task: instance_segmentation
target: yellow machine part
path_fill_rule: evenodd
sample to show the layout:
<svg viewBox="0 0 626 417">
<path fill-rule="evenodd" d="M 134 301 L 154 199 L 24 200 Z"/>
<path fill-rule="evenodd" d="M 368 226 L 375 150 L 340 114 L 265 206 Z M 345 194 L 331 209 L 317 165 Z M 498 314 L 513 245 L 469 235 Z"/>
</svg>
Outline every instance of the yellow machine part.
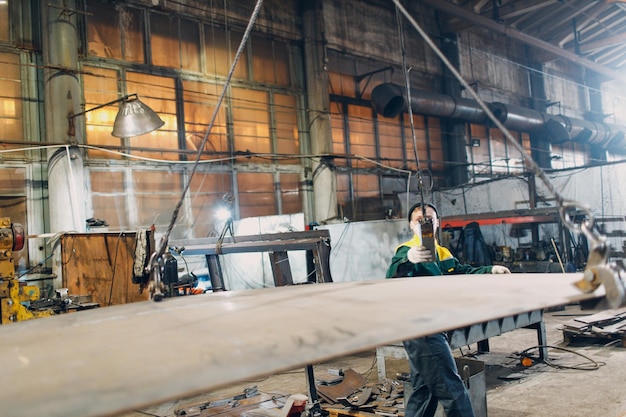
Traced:
<svg viewBox="0 0 626 417">
<path fill-rule="evenodd" d="M 24 304 L 32 301 L 40 300 L 40 292 L 38 287 L 34 286 L 24 286 L 20 284 L 19 280 L 15 278 L 15 272 L 12 253 L 15 242 L 14 230 L 9 218 L 0 218 L 0 308 L 1 324 L 5 324 L 13 322 L 54 315 L 52 310 L 38 312 L 29 310 Z"/>
<path fill-rule="evenodd" d="M 49 310 L 38 312 L 30 311 L 23 303 L 40 300 L 40 292 L 38 286 L 21 286 L 17 279 L 0 282 L 0 302 L 1 324 L 5 324 L 14 322 L 27 320 L 36 318 L 50 316 L 54 314 L 53 310 Z"/>
</svg>

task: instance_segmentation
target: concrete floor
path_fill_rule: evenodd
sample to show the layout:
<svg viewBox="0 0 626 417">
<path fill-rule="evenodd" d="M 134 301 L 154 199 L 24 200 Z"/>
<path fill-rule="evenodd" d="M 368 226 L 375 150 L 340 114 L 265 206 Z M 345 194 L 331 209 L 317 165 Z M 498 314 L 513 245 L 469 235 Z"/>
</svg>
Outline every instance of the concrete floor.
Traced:
<svg viewBox="0 0 626 417">
<path fill-rule="evenodd" d="M 581 311 L 577 304 L 558 311 L 544 313 L 548 344 L 555 347 L 549 350 L 550 362 L 560 368 L 539 362 L 529 367 L 521 367 L 518 352 L 537 346 L 536 330 L 519 329 L 490 339 L 490 353 L 476 354 L 474 345 L 455 351 L 455 355 L 466 355 L 485 363 L 487 410 L 490 417 L 626 417 L 626 348 L 622 347 L 621 340 L 581 340 L 568 344 L 563 341 L 562 324 L 575 317 L 594 313 L 594 311 Z M 300 393 L 307 394 L 306 378 L 303 370 L 298 369 L 293 371 L 239 384 L 203 395 L 168 403 L 142 410 L 124 414 L 123 417 L 157 416 L 161 417 L 174 416 L 175 410 L 185 409 L 205 401 L 221 399 L 241 393 L 245 387 L 256 385 L 261 392 Z M 324 372 L 330 368 L 352 369 L 364 375 L 370 383 L 378 381 L 375 351 L 337 359 L 327 363 L 314 365 L 316 372 Z M 387 377 L 394 377 L 396 372 L 408 371 L 408 365 L 404 359 L 387 359 Z M 592 360 L 599 364 L 596 370 L 575 370 L 566 368 L 574 366 L 594 367 Z M 568 349 L 580 355 L 573 353 L 555 348 Z M 538 354 L 533 349 L 530 354 Z"/>
</svg>

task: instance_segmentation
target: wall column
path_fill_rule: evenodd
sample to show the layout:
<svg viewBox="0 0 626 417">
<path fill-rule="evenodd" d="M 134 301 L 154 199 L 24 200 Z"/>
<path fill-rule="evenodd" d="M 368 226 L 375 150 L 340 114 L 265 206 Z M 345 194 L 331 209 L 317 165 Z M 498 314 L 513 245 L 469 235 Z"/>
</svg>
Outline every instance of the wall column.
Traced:
<svg viewBox="0 0 626 417">
<path fill-rule="evenodd" d="M 323 0 L 301 0 L 304 37 L 304 58 L 307 95 L 307 106 L 311 148 L 312 155 L 324 155 L 332 153 L 332 132 L 330 116 L 329 91 L 329 81 L 323 36 Z M 337 204 L 335 172 L 325 163 L 325 158 L 315 158 L 313 169 L 313 202 L 314 212 L 308 219 L 320 223 L 337 217 Z"/>
<path fill-rule="evenodd" d="M 528 55 L 531 60 L 531 66 L 533 70 L 529 71 L 529 84 L 531 100 L 531 108 L 544 114 L 548 108 L 546 106 L 547 102 L 545 91 L 545 82 L 543 74 L 543 65 L 532 60 L 532 55 L 529 51 Z M 540 168 L 551 169 L 551 145 L 550 138 L 542 133 L 530 132 L 531 153 L 531 157 Z"/>
<path fill-rule="evenodd" d="M 447 186 L 457 186 L 467 183 L 469 178 L 468 173 L 467 145 L 466 134 L 466 122 L 448 118 L 441 119 L 442 127 L 442 140 L 445 145 L 444 149 L 445 155 Z M 460 67 L 460 63 L 458 45 L 458 37 L 454 34 L 445 34 L 442 39 L 442 43 L 441 50 L 453 66 L 458 70 Z M 442 87 L 443 93 L 455 97 L 461 97 L 461 84 L 444 64 L 443 71 L 444 72 Z"/>
<path fill-rule="evenodd" d="M 590 110 L 587 115 L 586 119 L 598 123 L 604 123 L 602 96 L 602 77 L 590 71 L 585 71 L 585 82 L 588 87 L 587 92 L 591 89 L 599 91 L 596 93 L 592 92 L 588 92 Z M 590 155 L 591 159 L 590 163 L 593 165 L 602 163 L 607 161 L 607 151 L 601 147 L 596 145 L 590 145 Z"/>
</svg>

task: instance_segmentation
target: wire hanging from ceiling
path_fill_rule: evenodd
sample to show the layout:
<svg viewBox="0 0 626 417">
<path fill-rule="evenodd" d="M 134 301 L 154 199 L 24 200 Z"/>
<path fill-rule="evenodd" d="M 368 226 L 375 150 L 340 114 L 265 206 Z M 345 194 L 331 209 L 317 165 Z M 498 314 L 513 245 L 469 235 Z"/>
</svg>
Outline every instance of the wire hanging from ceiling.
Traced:
<svg viewBox="0 0 626 417">
<path fill-rule="evenodd" d="M 397 8 L 401 10 L 427 44 L 478 103 L 490 120 L 498 127 L 511 145 L 520 152 L 533 174 L 540 179 L 546 188 L 554 198 L 559 214 L 564 225 L 570 230 L 583 232 L 592 246 L 586 266 L 584 278 L 574 284 L 583 292 L 589 293 L 596 290 L 600 285 L 604 285 L 606 293 L 606 300 L 611 308 L 615 308 L 626 305 L 626 287 L 622 277 L 625 272 L 623 266 L 615 263 L 608 264 L 608 247 L 606 243 L 606 239 L 595 223 L 595 217 L 588 206 L 576 201 L 565 199 L 556 189 L 553 183 L 549 180 L 544 172 L 524 150 L 520 144 L 515 140 L 510 132 L 481 99 L 427 34 L 400 3 L 400 0 L 392 0 Z M 576 224 L 570 215 L 572 211 L 577 211 L 586 216 L 586 220 L 580 224 Z"/>
<path fill-rule="evenodd" d="M 169 224 L 162 238 L 158 249 L 153 256 L 153 259 L 159 259 L 165 252 L 171 232 L 177 221 L 178 215 L 190 186 L 195 173 L 214 124 L 234 73 L 235 69 L 249 37 L 253 26 L 264 0 L 257 0 L 256 4 L 249 21 L 227 76 L 221 93 L 217 102 L 212 116 L 206 132 L 200 145 L 199 145 L 195 160 L 184 187 L 179 200 L 174 210 Z"/>
<path fill-rule="evenodd" d="M 565 213 L 565 209 L 574 207 L 579 208 L 586 208 L 577 203 L 567 200 L 556 190 L 554 186 L 548 179 L 543 171 L 514 138 L 510 132 L 493 113 L 442 52 L 434 43 L 428 35 L 402 5 L 399 0 L 392 0 L 396 6 L 417 31 L 426 43 L 441 60 L 462 85 L 469 94 L 474 98 L 481 108 L 498 129 L 503 133 L 510 145 L 514 147 L 523 157 L 527 163 L 532 173 L 538 177 L 544 184 L 548 190 L 554 197 L 558 207 Z M 565 214 L 563 221 L 571 227 L 576 228 Z M 587 209 L 586 211 L 590 218 L 589 225 L 593 228 L 593 216 Z"/>
<path fill-rule="evenodd" d="M 424 203 L 424 186 L 421 167 L 417 147 L 417 140 L 411 104 L 410 72 L 412 68 L 407 68 L 406 57 L 406 49 L 404 41 L 404 31 L 402 23 L 402 17 L 397 6 L 396 8 L 396 19 L 401 52 L 403 73 L 407 98 L 407 111 L 408 111 L 414 158 L 416 163 L 418 186 L 422 203 Z M 410 194 L 410 173 L 408 182 L 407 180 L 406 195 L 406 208 L 408 213 L 410 202 L 409 198 Z M 428 177 L 432 178 L 431 173 Z"/>
</svg>

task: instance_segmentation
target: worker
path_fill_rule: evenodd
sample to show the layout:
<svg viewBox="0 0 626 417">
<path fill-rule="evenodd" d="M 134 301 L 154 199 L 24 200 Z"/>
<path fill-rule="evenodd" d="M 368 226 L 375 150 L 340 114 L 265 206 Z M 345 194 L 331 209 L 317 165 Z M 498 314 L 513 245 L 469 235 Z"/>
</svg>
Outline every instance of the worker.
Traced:
<svg viewBox="0 0 626 417">
<path fill-rule="evenodd" d="M 441 402 L 447 417 L 475 417 L 468 392 L 460 376 L 445 332 L 402 342 L 409 358 L 412 391 L 406 403 L 405 417 L 434 417 L 439 402 Z M 476 267 L 463 264 L 446 248 L 439 245 L 435 239 L 435 255 L 422 245 L 420 222 L 424 216 L 431 217 L 433 224 L 433 234 L 436 238 L 439 220 L 435 206 L 431 205 L 418 203 L 409 210 L 408 218 L 410 227 L 414 234 L 412 239 L 402 244 L 397 248 L 387 272 L 387 278 L 443 275 L 456 274 L 499 274 L 510 273 L 509 268 L 499 265 Z"/>
</svg>

